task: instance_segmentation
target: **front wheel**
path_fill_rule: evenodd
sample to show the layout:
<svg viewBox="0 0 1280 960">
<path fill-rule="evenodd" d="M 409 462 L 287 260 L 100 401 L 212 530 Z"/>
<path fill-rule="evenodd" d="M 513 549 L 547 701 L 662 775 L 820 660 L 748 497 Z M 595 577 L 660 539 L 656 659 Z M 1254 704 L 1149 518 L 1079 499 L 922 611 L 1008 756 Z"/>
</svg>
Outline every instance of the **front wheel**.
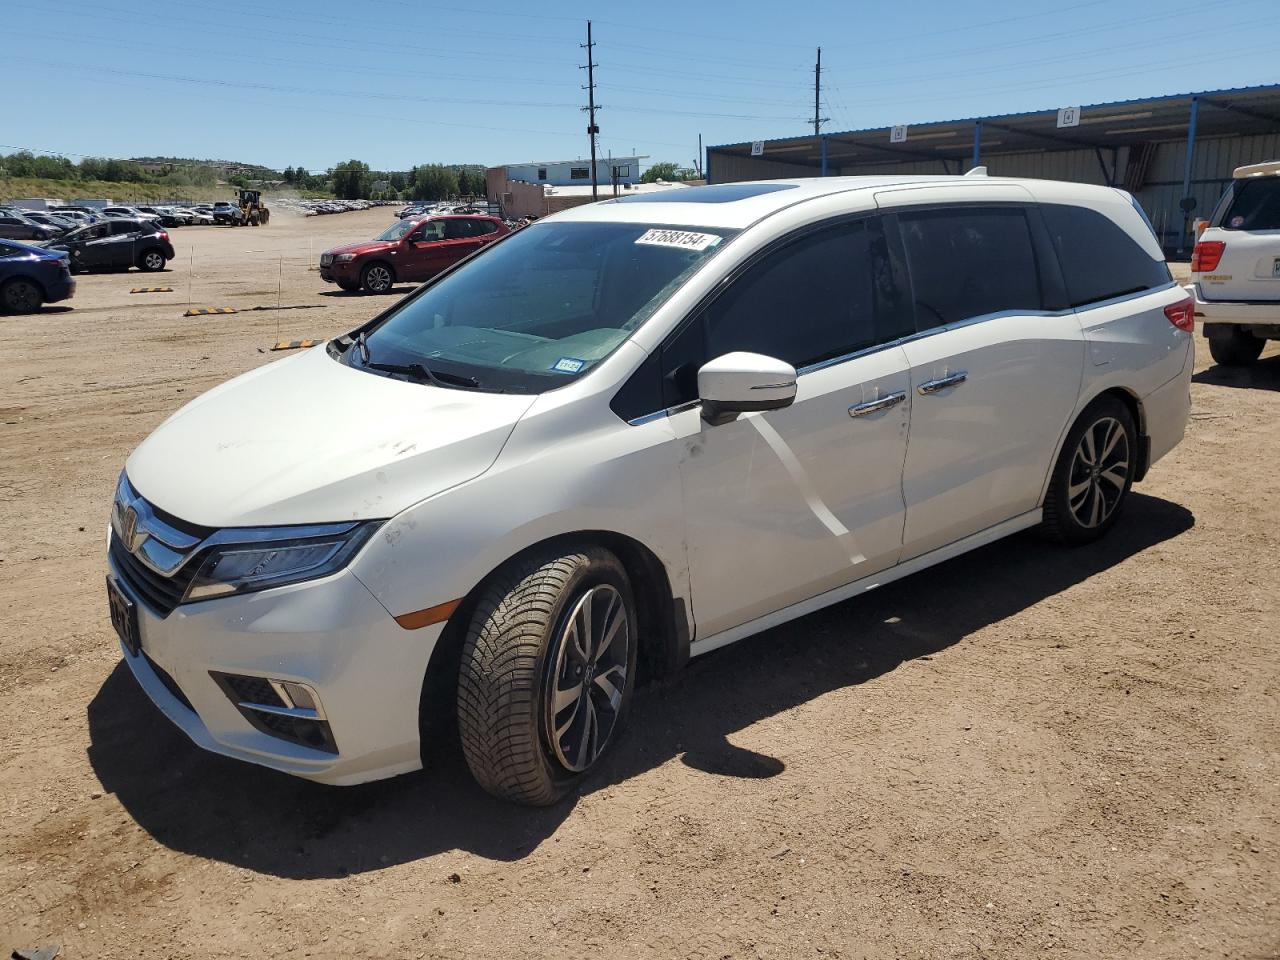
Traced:
<svg viewBox="0 0 1280 960">
<path fill-rule="evenodd" d="M 1207 327 L 1205 332 L 1209 343 L 1210 354 L 1216 363 L 1226 366 L 1242 366 L 1251 364 L 1258 359 L 1265 345 L 1265 341 L 1235 325 L 1213 324 Z"/>
<path fill-rule="evenodd" d="M 361 273 L 361 285 L 366 291 L 376 294 L 383 294 L 390 291 L 395 281 L 390 267 L 382 263 L 374 263 L 366 266 Z"/>
<path fill-rule="evenodd" d="M 139 259 L 138 263 L 139 269 L 148 272 L 157 272 L 163 270 L 167 261 L 162 252 L 156 249 L 152 249 L 144 252 Z"/>
<path fill-rule="evenodd" d="M 1115 521 L 1131 487 L 1137 466 L 1137 430 L 1128 407 L 1116 397 L 1104 396 L 1096 400 L 1082 413 L 1069 433 L 1055 466 L 1043 511 L 1043 528 L 1051 537 L 1069 545 L 1080 545 L 1100 538 Z"/>
<path fill-rule="evenodd" d="M 529 805 L 548 805 L 558 799 L 598 763 L 622 726 L 633 692 L 638 640 L 634 597 L 627 574 L 615 555 L 600 548 L 590 547 L 519 560 L 495 577 L 478 602 L 463 645 L 457 695 L 457 715 L 464 756 L 473 775 L 485 790 L 502 798 Z"/>
</svg>

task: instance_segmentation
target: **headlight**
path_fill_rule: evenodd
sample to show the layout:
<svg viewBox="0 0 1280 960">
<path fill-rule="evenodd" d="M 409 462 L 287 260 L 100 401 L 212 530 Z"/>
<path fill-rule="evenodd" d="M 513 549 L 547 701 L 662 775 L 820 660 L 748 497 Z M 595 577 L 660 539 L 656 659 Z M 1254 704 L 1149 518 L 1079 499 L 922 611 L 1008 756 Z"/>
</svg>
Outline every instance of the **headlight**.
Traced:
<svg viewBox="0 0 1280 960">
<path fill-rule="evenodd" d="M 254 529 L 229 529 L 221 531 L 208 540 L 209 548 L 199 561 L 200 565 L 183 598 L 184 602 L 261 590 L 323 577 L 341 570 L 377 530 L 383 521 Z"/>
<path fill-rule="evenodd" d="M 337 263 L 344 262 L 348 262 L 354 260 L 357 255 L 353 253 L 342 253 L 334 256 L 333 261 Z"/>
</svg>

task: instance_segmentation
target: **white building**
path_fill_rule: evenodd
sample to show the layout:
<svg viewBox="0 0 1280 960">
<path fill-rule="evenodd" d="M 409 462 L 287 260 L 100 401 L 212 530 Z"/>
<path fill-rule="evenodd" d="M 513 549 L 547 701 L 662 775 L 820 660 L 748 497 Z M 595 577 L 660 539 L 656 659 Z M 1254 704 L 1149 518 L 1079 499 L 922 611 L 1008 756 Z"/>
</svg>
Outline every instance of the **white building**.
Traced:
<svg viewBox="0 0 1280 960">
<path fill-rule="evenodd" d="M 554 186 L 571 186 L 591 183 L 591 160 L 537 162 L 505 165 L 507 180 Z M 648 158 L 643 156 L 596 158 L 596 180 L 599 185 L 630 184 L 639 183 L 641 161 Z"/>
</svg>

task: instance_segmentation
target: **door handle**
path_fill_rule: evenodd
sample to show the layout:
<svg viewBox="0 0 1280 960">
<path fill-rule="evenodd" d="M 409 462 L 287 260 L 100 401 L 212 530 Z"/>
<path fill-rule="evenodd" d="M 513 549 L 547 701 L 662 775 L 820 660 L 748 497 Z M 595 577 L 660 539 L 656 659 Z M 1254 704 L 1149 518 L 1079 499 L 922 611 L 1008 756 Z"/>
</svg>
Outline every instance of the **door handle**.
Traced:
<svg viewBox="0 0 1280 960">
<path fill-rule="evenodd" d="M 960 371 L 942 378 L 931 380 L 920 384 L 917 389 L 919 394 L 923 396 L 937 393 L 945 389 L 964 383 L 967 379 L 967 372 Z"/>
<path fill-rule="evenodd" d="M 906 397 L 906 392 L 895 392 L 884 397 L 862 403 L 849 407 L 848 412 L 850 416 L 856 418 L 866 416 L 873 413 L 889 409 L 904 401 Z"/>
</svg>

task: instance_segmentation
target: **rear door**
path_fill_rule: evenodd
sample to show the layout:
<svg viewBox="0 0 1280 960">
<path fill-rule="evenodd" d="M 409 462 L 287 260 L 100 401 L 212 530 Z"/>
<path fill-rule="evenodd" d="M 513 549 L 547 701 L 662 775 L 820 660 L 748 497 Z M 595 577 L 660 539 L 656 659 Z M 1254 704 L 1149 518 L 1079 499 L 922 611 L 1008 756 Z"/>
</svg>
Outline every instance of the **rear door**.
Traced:
<svg viewBox="0 0 1280 960">
<path fill-rule="evenodd" d="M 1280 176 L 1270 175 L 1238 179 L 1233 183 L 1231 199 L 1200 238 L 1201 242 L 1219 242 L 1224 244 L 1217 266 L 1211 271 L 1198 275 L 1202 295 L 1206 300 L 1251 301 L 1280 301 Z"/>
<path fill-rule="evenodd" d="M 478 220 L 467 217 L 444 220 L 445 230 L 445 250 L 448 261 L 445 265 L 450 266 L 474 252 L 487 242 L 484 237 L 484 229 Z"/>
<path fill-rule="evenodd" d="M 985 191 L 975 203 L 920 203 L 924 190 L 896 191 L 876 196 L 901 238 L 910 274 L 917 336 L 903 345 L 911 367 L 911 436 L 903 477 L 906 519 L 902 560 L 908 560 L 1035 509 L 1061 432 L 1078 399 L 1086 350 L 1079 321 L 1067 306 L 1049 241 L 1028 194 L 1011 184 Z"/>
</svg>

